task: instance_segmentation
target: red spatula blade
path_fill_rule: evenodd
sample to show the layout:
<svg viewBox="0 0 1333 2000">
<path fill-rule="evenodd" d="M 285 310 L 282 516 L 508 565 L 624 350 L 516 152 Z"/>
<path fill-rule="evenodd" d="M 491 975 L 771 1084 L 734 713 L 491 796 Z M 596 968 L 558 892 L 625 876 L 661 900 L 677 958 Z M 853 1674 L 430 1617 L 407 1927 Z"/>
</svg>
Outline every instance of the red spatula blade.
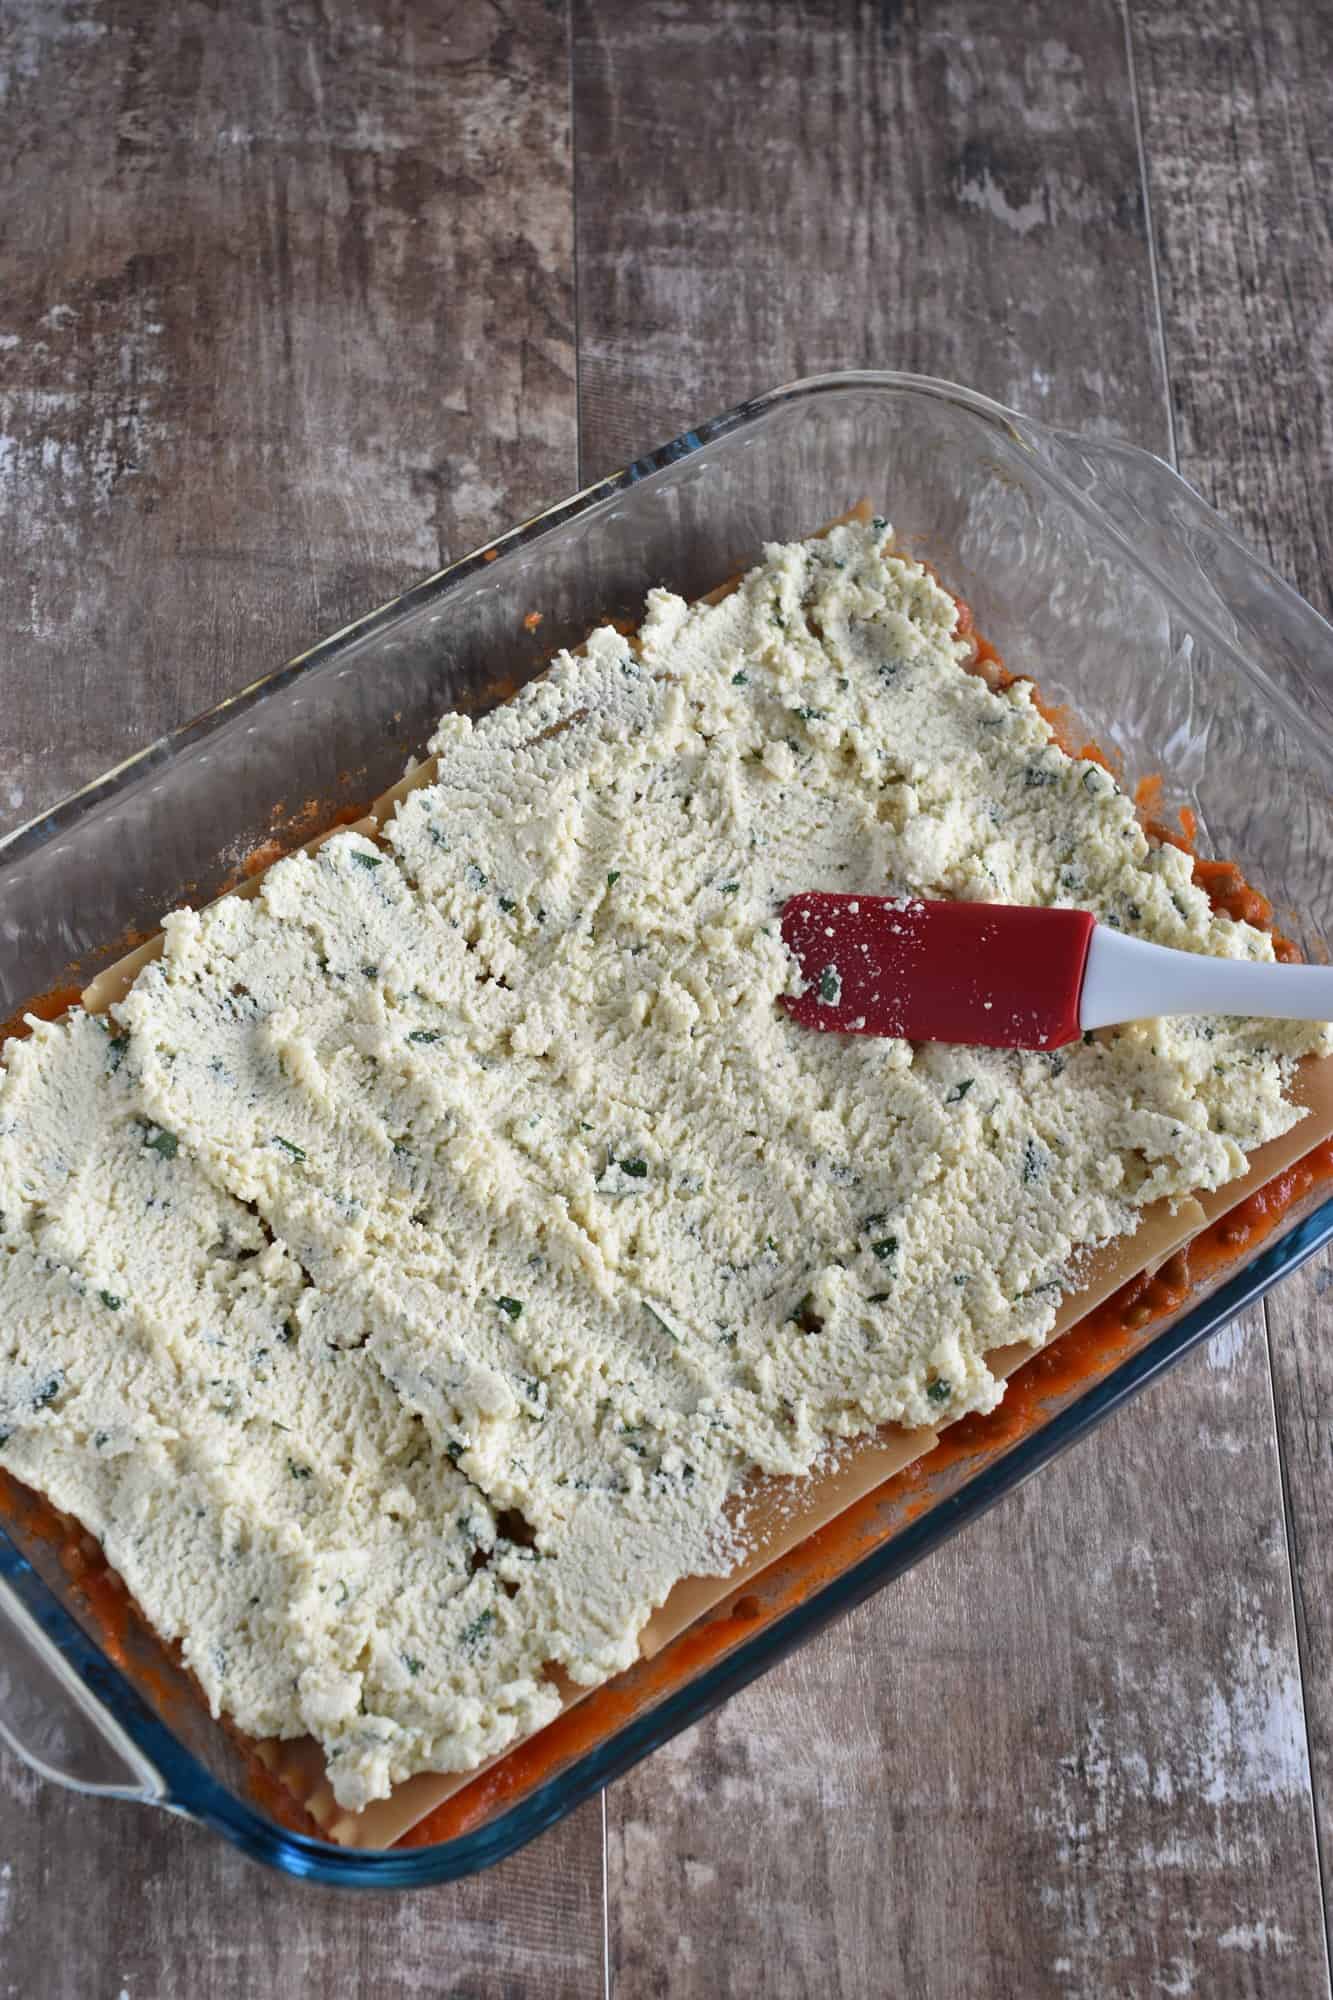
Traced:
<svg viewBox="0 0 1333 2000">
<path fill-rule="evenodd" d="M 1095 918 L 1083 911 L 981 903 L 894 900 L 882 897 L 808 892 L 789 899 L 782 912 L 782 935 L 806 982 L 803 994 L 782 999 L 796 1022 L 813 1029 L 995 1047 L 1054 1048 L 1078 1038 L 1079 998 Z"/>
</svg>

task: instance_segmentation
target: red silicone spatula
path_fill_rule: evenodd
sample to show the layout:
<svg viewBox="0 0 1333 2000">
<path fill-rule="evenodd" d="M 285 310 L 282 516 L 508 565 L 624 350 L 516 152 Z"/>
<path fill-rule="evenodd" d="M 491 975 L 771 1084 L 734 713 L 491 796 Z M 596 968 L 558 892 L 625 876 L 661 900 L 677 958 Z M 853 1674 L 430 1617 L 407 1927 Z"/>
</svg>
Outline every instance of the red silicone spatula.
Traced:
<svg viewBox="0 0 1333 2000">
<path fill-rule="evenodd" d="M 814 1029 L 996 1047 L 1054 1048 L 1090 1029 L 1158 1015 L 1221 1014 L 1314 1020 L 1333 1019 L 1333 969 L 1217 958 L 1153 945 L 1097 923 L 1088 911 L 810 892 L 791 897 L 782 912 L 782 935 L 806 983 L 799 997 L 783 996 L 783 1004 L 800 1024 Z"/>
</svg>

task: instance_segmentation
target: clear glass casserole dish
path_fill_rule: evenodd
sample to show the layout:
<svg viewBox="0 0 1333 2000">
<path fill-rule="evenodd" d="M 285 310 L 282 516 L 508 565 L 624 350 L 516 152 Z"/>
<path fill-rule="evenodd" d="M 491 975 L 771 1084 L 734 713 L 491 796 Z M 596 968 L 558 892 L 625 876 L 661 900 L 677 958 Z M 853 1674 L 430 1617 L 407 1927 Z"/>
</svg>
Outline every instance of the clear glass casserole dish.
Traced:
<svg viewBox="0 0 1333 2000">
<path fill-rule="evenodd" d="M 698 596 L 753 559 L 764 541 L 804 535 L 866 495 L 891 519 L 899 546 L 932 562 L 1012 668 L 1033 675 L 1047 700 L 1067 704 L 1131 775 L 1160 773 L 1165 807 L 1194 811 L 1201 852 L 1237 860 L 1307 956 L 1324 957 L 1333 938 L 1333 631 L 1163 463 L 1135 449 L 1058 434 L 949 383 L 889 373 L 847 373 L 793 383 L 701 426 L 462 560 L 144 752 L 0 844 L 0 1020 L 44 992 L 60 1005 L 177 903 L 198 903 L 387 788 L 445 710 L 490 707 L 604 618 L 636 618 L 651 584 Z M 1020 1373 L 1000 1411 L 945 1433 L 946 1447 L 873 1494 L 660 1653 L 510 1755 L 392 1850 L 350 1850 L 311 1836 L 302 1815 L 205 1713 L 186 1677 L 132 1618 L 108 1622 L 106 1597 L 35 1507 L 7 1506 L 0 1535 L 0 1732 L 35 1768 L 78 1788 L 156 1803 L 213 1826 L 246 1851 L 293 1874 L 367 1887 L 409 1886 L 454 1877 L 496 1861 L 955 1532 L 1333 1236 L 1333 1152 L 1320 1166 L 1213 1237 L 1186 1290 L 1163 1281 L 1129 1323 L 1080 1327 Z"/>
</svg>

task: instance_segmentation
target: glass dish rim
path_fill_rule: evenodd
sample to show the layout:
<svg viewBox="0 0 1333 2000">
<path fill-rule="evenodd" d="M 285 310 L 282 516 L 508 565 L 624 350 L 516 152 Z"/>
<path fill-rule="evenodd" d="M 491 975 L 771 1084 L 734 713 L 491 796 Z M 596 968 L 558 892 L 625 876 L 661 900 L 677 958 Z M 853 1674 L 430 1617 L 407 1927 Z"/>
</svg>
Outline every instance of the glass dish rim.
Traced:
<svg viewBox="0 0 1333 2000">
<path fill-rule="evenodd" d="M 1226 540 L 1241 548 L 1252 569 L 1294 602 L 1333 643 L 1333 626 L 1263 557 L 1239 541 L 1226 521 L 1165 458 L 1125 440 L 1095 440 L 1027 416 L 981 393 L 943 378 L 893 370 L 841 370 L 803 376 L 740 403 L 548 507 L 438 569 L 278 666 L 158 737 L 0 837 L 0 870 L 52 841 L 182 752 L 273 694 L 296 683 L 404 615 L 436 603 L 470 578 L 485 573 L 496 561 L 787 404 L 857 388 L 910 392 L 955 405 L 1002 429 L 1033 455 L 1044 478 L 1081 517 L 1094 516 L 1097 524 L 1178 607 L 1182 602 L 1178 587 L 1113 522 L 1032 449 L 1040 441 L 1095 447 L 1102 454 L 1139 461 L 1181 491 Z M 1251 662 L 1268 695 L 1300 728 L 1326 735 L 1316 719 L 1297 711 L 1291 697 Z M 1207 627 L 1226 651 L 1234 651 L 1236 642 L 1209 619 L 1206 609 L 1193 600 L 1185 607 L 1192 621 Z"/>
<path fill-rule="evenodd" d="M 925 1556 L 1101 1422 L 1134 1394 L 1333 1238 L 1331 1197 L 1038 1431 L 1032 1432 L 949 1496 L 773 1623 L 480 1827 L 431 1846 L 357 1850 L 287 1830 L 213 1776 L 178 1739 L 79 1625 L 0 1527 L 0 1578 L 108 1718 L 161 1777 L 162 1791 L 137 1796 L 213 1828 L 249 1855 L 294 1876 L 357 1888 L 414 1887 L 457 1878 L 497 1863 L 799 1646 L 804 1640 Z M 1171 602 L 1233 654 L 1237 639 L 1216 626 L 1095 502 L 1090 502 L 1039 447 L 1067 445 L 1146 464 L 1244 554 L 1252 573 L 1269 581 L 1333 642 L 1333 628 L 1260 556 L 1238 542 L 1232 529 L 1164 459 L 1128 442 L 1089 439 L 1029 417 L 960 384 L 901 370 L 847 370 L 806 376 L 745 401 L 583 488 L 443 567 L 149 744 L 0 838 L 0 872 L 64 834 L 219 728 L 400 618 L 433 605 L 504 557 L 788 404 L 857 388 L 906 392 L 949 403 L 1004 431 L 1033 457 L 1036 473 L 1075 512 L 1094 523 Z M 1250 662 L 1276 704 L 1292 714 L 1293 699 Z"/>
</svg>

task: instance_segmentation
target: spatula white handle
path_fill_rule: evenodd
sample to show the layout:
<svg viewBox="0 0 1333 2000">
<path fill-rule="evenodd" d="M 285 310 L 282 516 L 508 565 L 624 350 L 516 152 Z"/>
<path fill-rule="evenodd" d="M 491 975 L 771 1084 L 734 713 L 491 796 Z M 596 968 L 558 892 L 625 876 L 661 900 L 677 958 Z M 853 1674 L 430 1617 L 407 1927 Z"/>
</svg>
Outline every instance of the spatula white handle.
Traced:
<svg viewBox="0 0 1333 2000">
<path fill-rule="evenodd" d="M 1259 963 L 1185 952 L 1152 944 L 1098 924 L 1092 932 L 1079 1007 L 1080 1026 L 1085 1030 L 1161 1015 L 1214 1014 L 1323 1021 L 1333 1019 L 1333 968 Z"/>
</svg>

